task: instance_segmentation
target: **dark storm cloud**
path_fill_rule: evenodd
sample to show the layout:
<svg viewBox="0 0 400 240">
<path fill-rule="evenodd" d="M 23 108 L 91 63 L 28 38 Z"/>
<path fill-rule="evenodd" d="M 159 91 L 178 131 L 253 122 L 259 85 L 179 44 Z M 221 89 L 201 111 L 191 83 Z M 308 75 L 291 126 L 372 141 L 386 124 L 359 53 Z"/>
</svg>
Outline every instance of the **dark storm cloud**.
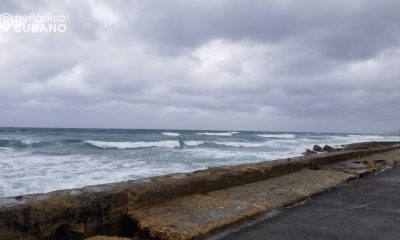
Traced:
<svg viewBox="0 0 400 240">
<path fill-rule="evenodd" d="M 192 48 L 214 38 L 224 38 L 236 41 L 246 39 L 264 42 L 289 41 L 293 40 L 295 44 L 318 48 L 316 54 L 325 54 L 332 58 L 361 58 L 368 57 L 390 46 L 397 46 L 399 27 L 397 23 L 400 6 L 399 1 L 381 1 L 377 2 L 355 1 L 254 1 L 250 4 L 241 0 L 208 1 L 185 4 L 181 1 L 166 1 L 162 2 L 153 0 L 139 4 L 137 11 L 145 21 L 140 21 L 133 24 L 146 40 L 152 40 L 167 48 L 176 47 L 180 49 L 184 47 Z"/>
<path fill-rule="evenodd" d="M 0 109 L 2 125 L 158 128 L 189 128 L 340 131 L 384 131 L 398 128 L 400 113 L 400 80 L 400 24 L 400 1 L 319 1 L 315 0 L 293 1 L 247 1 L 243 0 L 161 1 L 157 0 L 135 1 L 89 1 L 42 1 L 33 3 L 29 1 L 5 1 L 1 3 L 0 11 L 15 14 L 48 13 L 64 14 L 67 18 L 68 31 L 64 33 L 0 33 L 0 49 L 2 56 L 0 60 Z"/>
</svg>

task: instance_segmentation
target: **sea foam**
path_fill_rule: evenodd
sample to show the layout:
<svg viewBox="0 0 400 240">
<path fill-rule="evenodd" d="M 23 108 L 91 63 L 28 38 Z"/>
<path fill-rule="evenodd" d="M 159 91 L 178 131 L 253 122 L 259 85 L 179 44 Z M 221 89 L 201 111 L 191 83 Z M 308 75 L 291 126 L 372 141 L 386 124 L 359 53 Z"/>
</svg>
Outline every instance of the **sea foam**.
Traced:
<svg viewBox="0 0 400 240">
<path fill-rule="evenodd" d="M 188 146 L 198 146 L 204 144 L 204 141 L 188 140 L 190 141 L 184 141 L 184 144 Z"/>
<path fill-rule="evenodd" d="M 163 135 L 170 136 L 180 136 L 181 134 L 180 133 L 170 132 L 162 132 Z"/>
<path fill-rule="evenodd" d="M 232 147 L 242 147 L 253 148 L 257 148 L 267 146 L 271 144 L 267 142 L 258 143 L 242 142 L 225 142 L 213 141 L 212 143 L 223 146 Z"/>
<path fill-rule="evenodd" d="M 294 138 L 296 137 L 295 134 L 257 134 L 257 136 L 265 138 Z"/>
<path fill-rule="evenodd" d="M 200 135 L 213 136 L 231 136 L 235 134 L 237 134 L 240 132 L 201 132 L 196 134 Z"/>
<path fill-rule="evenodd" d="M 61 129 L 26 129 L 22 131 L 0 128 L 0 197 L 51 191 L 66 188 L 73 188 L 89 185 L 136 179 L 177 172 L 185 172 L 214 167 L 256 162 L 288 157 L 299 156 L 307 148 L 312 148 L 314 144 L 337 146 L 348 143 L 368 141 L 400 141 L 400 136 L 378 134 L 336 133 L 338 134 L 322 133 L 247 132 L 215 131 L 146 130 Z"/>
<path fill-rule="evenodd" d="M 172 148 L 179 147 L 180 145 L 178 141 L 168 140 L 164 141 L 148 142 L 141 141 L 135 142 L 116 142 L 96 141 L 85 141 L 85 142 L 97 147 L 104 148 L 112 148 L 123 149 L 142 148 L 157 147 Z"/>
</svg>

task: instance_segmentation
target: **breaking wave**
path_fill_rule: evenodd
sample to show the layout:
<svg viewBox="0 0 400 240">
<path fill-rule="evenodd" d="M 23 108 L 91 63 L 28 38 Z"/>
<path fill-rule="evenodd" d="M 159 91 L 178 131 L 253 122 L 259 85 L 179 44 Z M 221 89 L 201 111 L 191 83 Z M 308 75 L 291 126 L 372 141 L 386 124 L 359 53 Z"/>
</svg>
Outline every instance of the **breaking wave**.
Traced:
<svg viewBox="0 0 400 240">
<path fill-rule="evenodd" d="M 257 136 L 265 138 L 294 138 L 296 137 L 295 134 L 257 134 Z"/>
<path fill-rule="evenodd" d="M 162 132 L 163 135 L 170 136 L 180 136 L 181 134 L 180 133 L 170 132 Z"/>
<path fill-rule="evenodd" d="M 190 141 L 184 141 L 184 144 L 188 146 L 198 146 L 204 144 L 204 141 L 199 141 L 194 140 Z"/>
<path fill-rule="evenodd" d="M 0 197 L 11 196 L 85 186 L 90 185 L 145 178 L 152 176 L 181 172 L 193 171 L 213 167 L 249 163 L 289 157 L 298 156 L 306 149 L 312 148 L 316 144 L 322 146 L 326 144 L 339 147 L 343 144 L 368 141 L 400 141 L 400 135 L 388 134 L 337 133 L 268 132 L 256 131 L 198 130 L 193 131 L 187 130 L 157 129 L 153 130 L 113 129 L 16 129 L 0 128 Z"/>
<path fill-rule="evenodd" d="M 213 142 L 212 143 L 223 146 L 232 147 L 242 147 L 253 148 L 257 148 L 267 146 L 271 145 L 270 144 L 266 142 L 267 143 L 258 143 L 240 142 L 215 142 L 217 141 Z"/>
<path fill-rule="evenodd" d="M 235 134 L 237 134 L 240 132 L 201 132 L 196 134 L 200 135 L 213 136 L 231 136 Z"/>
<path fill-rule="evenodd" d="M 39 147 L 46 144 L 46 142 L 42 142 L 38 140 L 34 139 L 0 139 L 0 147 L 22 148 L 26 148 Z"/>
<path fill-rule="evenodd" d="M 180 142 L 171 140 L 165 140 L 167 141 L 146 142 L 141 141 L 135 142 L 115 142 L 95 141 L 85 141 L 85 142 L 97 147 L 102 148 L 110 148 L 123 149 L 144 148 L 156 147 L 171 148 L 175 148 L 180 146 Z"/>
</svg>

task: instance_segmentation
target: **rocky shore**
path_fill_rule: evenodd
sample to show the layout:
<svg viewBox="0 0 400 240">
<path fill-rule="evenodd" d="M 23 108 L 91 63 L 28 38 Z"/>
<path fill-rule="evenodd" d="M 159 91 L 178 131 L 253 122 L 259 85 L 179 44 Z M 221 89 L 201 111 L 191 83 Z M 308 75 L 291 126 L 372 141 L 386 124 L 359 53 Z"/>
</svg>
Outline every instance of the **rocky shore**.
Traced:
<svg viewBox="0 0 400 240">
<path fill-rule="evenodd" d="M 124 239 L 191 239 L 196 238 L 238 222 L 246 220 L 280 207 L 291 205 L 325 190 L 337 186 L 343 182 L 395 165 L 398 160 L 393 153 L 398 154 L 400 146 L 399 142 L 372 142 L 368 143 L 347 145 L 339 150 L 293 158 L 227 167 L 214 168 L 182 174 L 174 174 L 135 181 L 131 181 L 58 191 L 45 194 L 36 194 L 7 198 L 0 198 L 0 240 L 23 239 L 33 240 L 38 239 Z"/>
</svg>

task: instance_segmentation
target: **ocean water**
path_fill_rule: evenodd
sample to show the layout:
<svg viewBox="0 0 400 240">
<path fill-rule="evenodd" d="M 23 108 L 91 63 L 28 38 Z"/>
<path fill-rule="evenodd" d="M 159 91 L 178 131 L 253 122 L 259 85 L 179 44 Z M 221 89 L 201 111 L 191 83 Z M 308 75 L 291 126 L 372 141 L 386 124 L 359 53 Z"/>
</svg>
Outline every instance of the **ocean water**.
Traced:
<svg viewBox="0 0 400 240">
<path fill-rule="evenodd" d="M 356 142 L 377 140 L 382 141 L 400 140 L 400 136 L 356 134 L 269 132 L 227 131 L 152 130 L 79 129 L 4 128 L 0 128 L 0 197 L 52 191 L 62 189 L 80 187 L 90 185 L 137 179 L 178 172 L 187 172 L 212 167 L 264 161 L 301 155 L 306 148 L 311 148 L 315 144 L 322 144 L 338 145 Z"/>
</svg>

